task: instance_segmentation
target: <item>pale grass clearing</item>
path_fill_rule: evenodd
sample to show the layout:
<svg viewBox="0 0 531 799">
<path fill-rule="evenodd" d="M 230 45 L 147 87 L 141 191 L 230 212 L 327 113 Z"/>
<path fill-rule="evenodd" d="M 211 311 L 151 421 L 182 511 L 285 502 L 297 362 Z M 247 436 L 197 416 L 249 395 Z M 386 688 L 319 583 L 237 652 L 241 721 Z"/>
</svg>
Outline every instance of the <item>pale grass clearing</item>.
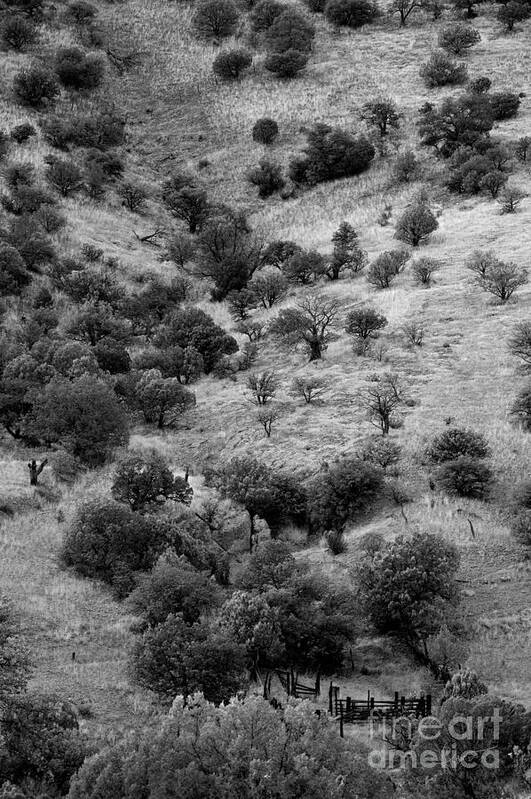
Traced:
<svg viewBox="0 0 531 799">
<path fill-rule="evenodd" d="M 396 22 L 386 20 L 357 32 L 335 32 L 320 15 L 311 15 L 317 30 L 314 49 L 306 72 L 294 81 L 280 81 L 263 69 L 263 53 L 259 39 L 253 67 L 242 80 L 228 85 L 215 79 L 210 64 L 219 50 L 193 36 L 190 6 L 168 6 L 159 0 L 133 5 L 126 21 L 119 9 L 111 8 L 104 14 L 118 42 L 128 41 L 142 50 L 156 46 L 144 62 L 142 81 L 136 80 L 134 90 L 129 95 L 129 114 L 142 120 L 132 126 L 142 154 L 154 165 L 195 166 L 199 158 L 207 158 L 210 163 L 203 173 L 215 198 L 256 207 L 258 217 L 273 206 L 286 221 L 292 214 L 291 203 L 273 199 L 260 204 L 245 179 L 245 172 L 265 154 L 284 164 L 305 145 L 302 129 L 319 121 L 362 132 L 365 124 L 359 121 L 359 109 L 365 101 L 379 95 L 391 96 L 404 114 L 402 134 L 406 146 L 416 143 L 415 121 L 418 109 L 425 101 L 437 101 L 462 89 L 427 90 L 417 71 L 437 44 L 438 31 L 450 20 L 446 18 L 420 26 L 421 16 L 405 29 L 399 30 Z M 529 55 L 524 32 L 504 37 L 491 11 L 473 21 L 482 34 L 482 41 L 466 59 L 471 77 L 486 74 L 493 78 L 493 90 L 514 89 L 526 92 L 530 87 Z M 258 116 L 271 116 L 279 122 L 280 138 L 268 149 L 252 141 L 250 131 Z M 498 126 L 497 132 L 507 138 L 527 133 L 530 111 L 523 106 L 518 117 Z M 222 49 L 247 46 L 245 31 L 240 31 L 236 37 L 223 42 Z M 306 211 L 320 208 L 311 191 L 301 199 Z M 355 187 L 360 181 L 349 181 Z"/>
<path fill-rule="evenodd" d="M 81 479 L 73 489 L 64 491 L 60 507 L 66 520 L 58 521 L 58 508 L 44 504 L 41 510 L 30 511 L 2 521 L 0 525 L 0 578 L 3 593 L 10 598 L 21 615 L 22 630 L 27 635 L 34 670 L 30 683 L 32 689 L 55 693 L 80 705 L 89 705 L 93 715 L 81 723 L 91 737 L 102 743 L 108 733 L 114 736 L 144 723 L 151 712 L 149 698 L 130 685 L 127 672 L 128 653 L 133 639 L 129 629 L 132 619 L 126 607 L 115 602 L 107 590 L 93 581 L 80 579 L 60 569 L 57 559 L 63 535 L 77 503 L 101 493 L 107 486 L 107 477 L 103 471 L 95 479 L 94 475 Z M 24 497 L 28 495 L 25 460 L 0 463 L 1 486 Z M 44 486 L 52 484 L 54 479 L 45 471 L 41 480 Z M 76 652 L 76 660 L 72 662 L 72 652 Z"/>
</svg>

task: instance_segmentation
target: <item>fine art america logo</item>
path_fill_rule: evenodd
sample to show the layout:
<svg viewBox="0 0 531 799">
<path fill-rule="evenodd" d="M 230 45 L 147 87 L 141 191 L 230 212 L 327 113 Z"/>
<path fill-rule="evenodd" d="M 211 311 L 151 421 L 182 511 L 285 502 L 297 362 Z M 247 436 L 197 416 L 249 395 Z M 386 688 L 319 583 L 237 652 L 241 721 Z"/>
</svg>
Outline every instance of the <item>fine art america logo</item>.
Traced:
<svg viewBox="0 0 531 799">
<path fill-rule="evenodd" d="M 438 718 L 431 716 L 416 720 L 405 717 L 401 717 L 390 720 L 372 720 L 370 727 L 370 737 L 388 743 L 387 748 L 374 749 L 369 753 L 368 762 L 373 768 L 384 769 L 414 768 L 429 769 L 441 768 L 449 770 L 483 768 L 493 770 L 498 769 L 500 764 L 500 754 L 497 746 L 502 718 L 498 708 L 494 708 L 492 716 L 481 717 L 457 715 L 443 722 Z M 415 743 L 414 748 L 403 744 L 414 739 Z"/>
</svg>

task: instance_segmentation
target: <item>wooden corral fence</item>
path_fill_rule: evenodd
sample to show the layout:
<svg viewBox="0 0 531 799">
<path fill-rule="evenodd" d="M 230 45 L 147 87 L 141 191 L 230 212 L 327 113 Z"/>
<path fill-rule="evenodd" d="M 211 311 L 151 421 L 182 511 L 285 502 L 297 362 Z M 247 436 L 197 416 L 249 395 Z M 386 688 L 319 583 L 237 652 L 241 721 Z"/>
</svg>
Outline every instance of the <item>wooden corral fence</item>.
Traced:
<svg viewBox="0 0 531 799">
<path fill-rule="evenodd" d="M 269 672 L 264 681 L 264 698 L 269 699 L 271 694 L 271 683 L 274 673 L 277 676 L 286 694 L 298 698 L 303 698 L 316 697 L 320 696 L 320 676 L 317 674 L 314 685 L 307 685 L 299 681 L 298 675 L 292 671 L 287 671 L 277 670 L 274 672 Z"/>
<path fill-rule="evenodd" d="M 413 717 L 418 718 L 432 715 L 432 698 L 430 694 L 416 698 L 406 698 L 395 691 L 394 700 L 376 700 L 368 690 L 367 698 L 363 700 L 353 699 L 351 697 L 341 698 L 339 687 L 330 682 L 329 695 L 329 704 L 328 711 L 339 723 L 341 737 L 344 737 L 344 724 L 362 724 L 400 717 Z"/>
</svg>

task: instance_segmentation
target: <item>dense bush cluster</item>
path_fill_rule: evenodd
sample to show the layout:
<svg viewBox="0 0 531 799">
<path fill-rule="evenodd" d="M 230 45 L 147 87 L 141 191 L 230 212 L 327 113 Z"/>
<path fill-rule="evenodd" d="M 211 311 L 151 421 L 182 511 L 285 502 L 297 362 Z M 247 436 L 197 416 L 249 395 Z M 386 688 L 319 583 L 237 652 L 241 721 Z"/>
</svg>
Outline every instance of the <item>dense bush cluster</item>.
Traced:
<svg viewBox="0 0 531 799">
<path fill-rule="evenodd" d="M 491 450 L 484 436 L 472 430 L 461 428 L 451 428 L 433 439 L 426 451 L 426 455 L 431 462 L 439 465 L 437 473 L 437 479 L 442 488 L 448 493 L 460 496 L 481 499 L 487 495 L 493 476 L 491 470 L 483 461 L 491 456 Z"/>
<path fill-rule="evenodd" d="M 312 130 L 307 133 L 307 144 L 304 155 L 293 160 L 290 165 L 290 177 L 297 183 L 307 183 L 311 185 L 340 178 L 355 176 L 365 171 L 369 166 L 375 155 L 375 149 L 366 138 L 362 136 L 356 137 L 342 130 L 318 123 Z"/>
<path fill-rule="evenodd" d="M 328 22 L 339 27 L 359 28 L 364 25 L 369 24 L 378 16 L 377 6 L 368 0 L 327 0 L 324 9 L 324 14 Z"/>
</svg>

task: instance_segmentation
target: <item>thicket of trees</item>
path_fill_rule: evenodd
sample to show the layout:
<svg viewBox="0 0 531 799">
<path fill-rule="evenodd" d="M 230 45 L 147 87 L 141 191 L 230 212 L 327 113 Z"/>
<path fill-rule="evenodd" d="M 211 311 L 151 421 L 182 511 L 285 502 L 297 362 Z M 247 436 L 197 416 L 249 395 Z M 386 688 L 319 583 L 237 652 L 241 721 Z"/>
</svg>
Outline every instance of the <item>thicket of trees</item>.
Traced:
<svg viewBox="0 0 531 799">
<path fill-rule="evenodd" d="M 311 704 L 291 702 L 279 712 L 265 700 L 255 697 L 216 707 L 199 694 L 187 705 L 176 699 L 169 718 L 159 730 L 130 747 L 124 742 L 89 761 L 74 782 L 71 792 L 72 799 L 93 799 L 112 790 L 115 799 L 131 799 L 138 790 L 158 790 L 157 786 L 166 784 L 179 785 L 185 791 L 218 799 L 228 795 L 248 795 L 250 780 L 257 790 L 273 791 L 280 796 L 294 796 L 302 793 L 327 794 L 342 799 L 355 794 L 364 799 L 377 795 L 385 799 L 392 794 L 392 785 L 387 778 L 370 769 L 363 750 L 353 755 L 350 746 L 341 739 L 335 726 L 324 715 L 316 716 Z M 336 782 L 338 773 L 342 775 L 341 783 Z M 199 767 L 199 761 L 207 763 L 206 767 Z"/>
</svg>

